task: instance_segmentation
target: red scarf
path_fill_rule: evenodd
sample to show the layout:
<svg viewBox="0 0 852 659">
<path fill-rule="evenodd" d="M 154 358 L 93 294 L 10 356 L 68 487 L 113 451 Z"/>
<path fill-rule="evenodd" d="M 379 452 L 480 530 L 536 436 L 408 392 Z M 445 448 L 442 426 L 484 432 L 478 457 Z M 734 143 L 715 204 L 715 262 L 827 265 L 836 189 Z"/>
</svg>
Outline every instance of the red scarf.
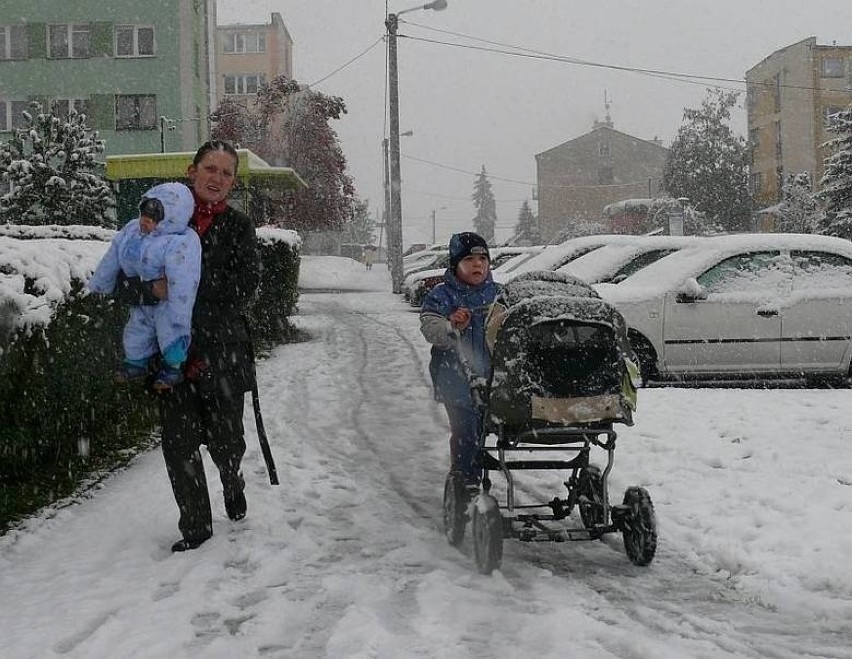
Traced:
<svg viewBox="0 0 852 659">
<path fill-rule="evenodd" d="M 227 203 L 225 198 L 213 204 L 206 203 L 199 199 L 197 195 L 193 192 L 195 203 L 195 208 L 191 223 L 195 229 L 199 236 L 204 236 L 207 232 L 212 224 L 214 217 L 225 210 Z"/>
</svg>

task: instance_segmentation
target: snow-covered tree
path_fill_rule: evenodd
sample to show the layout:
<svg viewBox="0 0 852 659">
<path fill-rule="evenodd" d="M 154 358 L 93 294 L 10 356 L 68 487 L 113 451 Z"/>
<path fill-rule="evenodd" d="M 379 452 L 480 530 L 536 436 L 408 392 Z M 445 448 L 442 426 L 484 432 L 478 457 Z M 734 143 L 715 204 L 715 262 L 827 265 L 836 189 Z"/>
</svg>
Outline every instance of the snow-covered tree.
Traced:
<svg viewBox="0 0 852 659">
<path fill-rule="evenodd" d="M 496 202 L 492 191 L 492 187 L 486 172 L 484 164 L 474 184 L 474 190 L 472 198 L 476 212 L 473 222 L 475 231 L 480 235 L 490 244 L 494 240 L 496 220 Z"/>
<path fill-rule="evenodd" d="M 369 211 L 369 202 L 356 199 L 353 203 L 353 211 L 350 220 L 344 228 L 344 233 L 349 235 L 349 241 L 356 244 L 367 245 L 374 244 L 375 238 L 375 228 L 376 224 Z"/>
<path fill-rule="evenodd" d="M 825 161 L 825 170 L 820 182 L 821 190 L 818 194 L 819 198 L 825 201 L 825 217 L 822 233 L 852 239 L 852 105 L 833 116 L 827 130 L 837 136 L 825 144 L 833 153 Z"/>
<path fill-rule="evenodd" d="M 663 175 L 663 188 L 674 198 L 688 198 L 690 203 L 705 216 L 707 223 L 721 226 L 730 231 L 741 231 L 750 228 L 752 203 L 748 185 L 748 148 L 744 139 L 734 135 L 729 125 L 731 112 L 739 97 L 739 93 L 710 90 L 698 109 L 684 109 L 684 120 L 670 148 Z"/>
<path fill-rule="evenodd" d="M 514 235 L 511 242 L 516 245 L 536 245 L 540 243 L 540 235 L 539 226 L 536 217 L 532 211 L 528 200 L 524 200 L 520 208 L 517 222 L 514 229 Z"/>
<path fill-rule="evenodd" d="M 651 200 L 648 212 L 644 223 L 641 228 L 641 233 L 650 234 L 660 234 L 665 235 L 669 233 L 670 220 L 671 214 L 679 212 L 683 214 L 683 229 L 684 235 L 709 235 L 724 231 L 723 227 L 712 223 L 690 203 L 679 200 L 664 194 Z"/>
<path fill-rule="evenodd" d="M 60 117 L 44 111 L 39 103 L 31 103 L 30 110 L 23 113 L 26 126 L 15 130 L 10 142 L 0 144 L 0 179 L 8 185 L 9 191 L 0 197 L 0 223 L 39 225 L 53 224 L 62 225 L 80 224 L 101 226 L 113 224 L 115 203 L 113 191 L 102 176 L 103 166 L 95 161 L 95 155 L 104 152 L 104 142 L 86 124 L 86 115 L 71 109 L 67 116 Z"/>
<path fill-rule="evenodd" d="M 818 233 L 823 222 L 824 214 L 812 190 L 811 173 L 803 172 L 788 176 L 782 188 L 782 202 L 777 206 L 775 228 L 777 232 L 796 233 Z"/>
<path fill-rule="evenodd" d="M 336 134 L 328 122 L 346 113 L 346 106 L 342 98 L 316 92 L 285 76 L 279 76 L 260 88 L 255 99 L 245 102 L 223 101 L 212 116 L 214 123 L 213 138 L 227 140 L 253 151 L 273 165 L 293 167 L 309 186 L 298 191 L 267 189 L 261 201 L 271 222 L 280 226 L 300 230 L 340 230 L 351 218 L 356 197 L 353 183 L 347 171 L 347 164 Z"/>
</svg>

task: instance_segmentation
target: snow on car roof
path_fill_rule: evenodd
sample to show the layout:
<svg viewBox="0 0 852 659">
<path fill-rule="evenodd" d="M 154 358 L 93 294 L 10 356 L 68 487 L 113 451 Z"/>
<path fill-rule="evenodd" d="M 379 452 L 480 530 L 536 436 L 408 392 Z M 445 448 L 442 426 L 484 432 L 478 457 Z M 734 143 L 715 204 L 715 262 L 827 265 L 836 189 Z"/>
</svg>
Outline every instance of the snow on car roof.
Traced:
<svg viewBox="0 0 852 659">
<path fill-rule="evenodd" d="M 705 270 L 722 259 L 744 252 L 772 249 L 789 250 L 830 251 L 852 258 L 852 242 L 837 237 L 806 234 L 737 234 L 703 237 L 693 246 L 685 248 L 667 256 L 644 268 L 619 284 L 597 284 L 595 288 L 613 302 L 656 297 L 683 284 L 687 278 L 699 276 Z"/>
<path fill-rule="evenodd" d="M 618 242 L 628 242 L 635 240 L 637 236 L 606 234 L 573 238 L 557 245 L 549 245 L 539 254 L 530 259 L 512 271 L 511 274 L 505 273 L 503 277 L 495 277 L 496 281 L 504 282 L 515 276 L 524 272 L 554 270 L 577 254 L 584 253 L 608 244 Z"/>
<path fill-rule="evenodd" d="M 702 238 L 677 236 L 641 236 L 627 243 L 617 243 L 605 245 L 573 260 L 556 270 L 571 274 L 587 282 L 596 283 L 613 275 L 623 266 L 639 256 L 656 250 L 677 249 L 682 249 L 694 244 Z"/>
</svg>

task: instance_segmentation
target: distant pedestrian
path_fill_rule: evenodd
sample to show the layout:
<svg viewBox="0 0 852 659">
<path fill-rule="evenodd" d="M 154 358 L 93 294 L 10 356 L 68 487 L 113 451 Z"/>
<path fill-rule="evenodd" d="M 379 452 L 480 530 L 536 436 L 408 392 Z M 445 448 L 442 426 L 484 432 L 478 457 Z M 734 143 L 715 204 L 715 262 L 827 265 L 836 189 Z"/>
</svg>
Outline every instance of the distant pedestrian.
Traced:
<svg viewBox="0 0 852 659">
<path fill-rule="evenodd" d="M 373 245 L 369 245 L 365 248 L 364 255 L 364 262 L 367 271 L 371 270 L 374 262 L 375 257 L 375 253 Z"/>
</svg>

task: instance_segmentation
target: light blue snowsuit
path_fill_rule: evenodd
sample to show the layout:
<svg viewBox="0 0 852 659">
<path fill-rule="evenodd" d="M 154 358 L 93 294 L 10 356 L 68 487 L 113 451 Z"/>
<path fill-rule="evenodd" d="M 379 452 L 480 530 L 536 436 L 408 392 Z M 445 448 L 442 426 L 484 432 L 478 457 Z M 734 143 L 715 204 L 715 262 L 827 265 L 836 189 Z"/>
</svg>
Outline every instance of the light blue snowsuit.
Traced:
<svg viewBox="0 0 852 659">
<path fill-rule="evenodd" d="M 175 366 L 185 361 L 190 339 L 192 313 L 201 270 L 201 245 L 197 233 L 187 226 L 194 212 L 194 198 L 188 187 L 179 183 L 165 183 L 149 189 L 142 197 L 159 199 L 165 209 L 164 218 L 149 235 L 142 233 L 138 216 L 127 223 L 116 235 L 88 283 L 88 287 L 93 293 L 110 294 L 114 290 L 119 270 L 129 277 L 139 277 L 144 282 L 166 277 L 168 284 L 168 298 L 155 305 L 133 307 L 123 333 L 123 344 L 126 360 L 139 364 L 161 351 L 167 363 Z"/>
</svg>

